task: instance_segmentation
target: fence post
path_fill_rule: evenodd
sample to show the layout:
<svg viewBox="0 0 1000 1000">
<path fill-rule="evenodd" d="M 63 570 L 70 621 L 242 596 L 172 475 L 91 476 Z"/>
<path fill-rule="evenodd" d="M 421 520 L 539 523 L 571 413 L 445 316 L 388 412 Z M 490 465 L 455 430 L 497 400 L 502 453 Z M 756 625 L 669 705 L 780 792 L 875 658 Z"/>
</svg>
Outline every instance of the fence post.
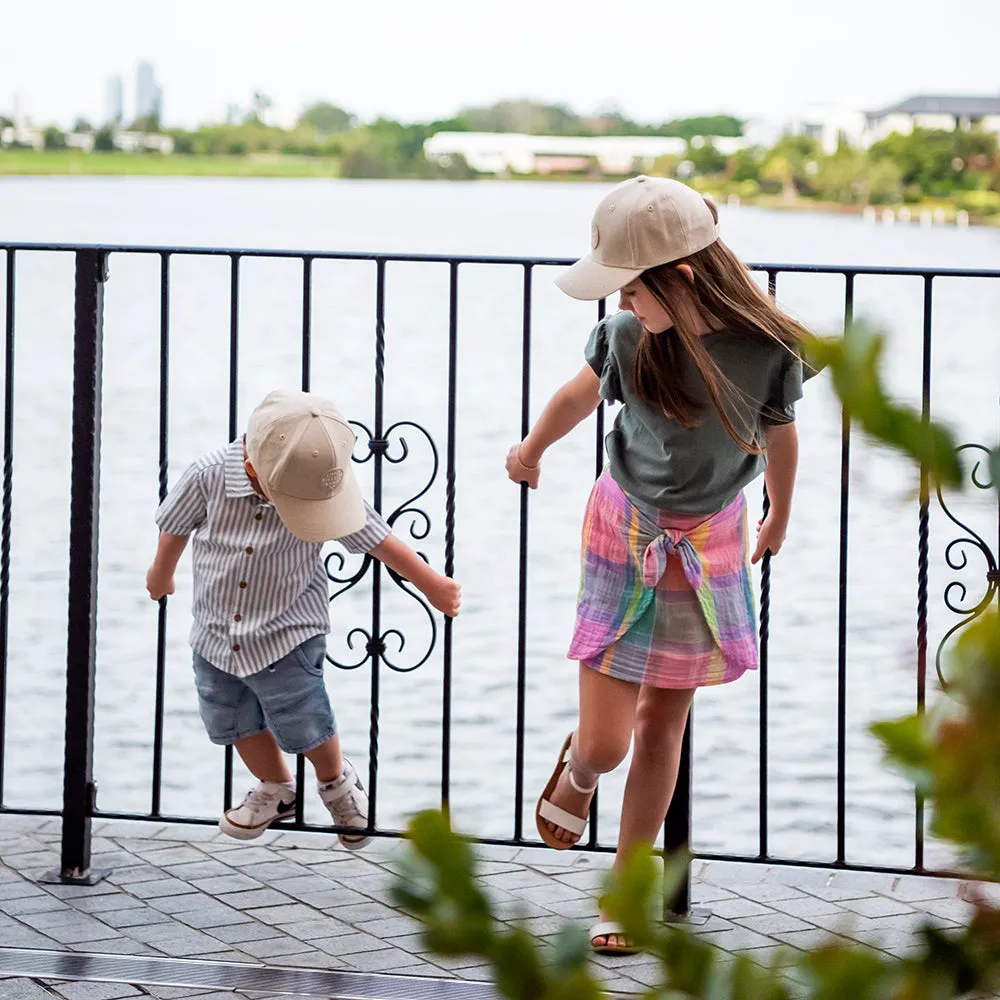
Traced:
<svg viewBox="0 0 1000 1000">
<path fill-rule="evenodd" d="M 90 868 L 91 823 L 95 805 L 96 786 L 93 781 L 93 740 L 97 611 L 98 530 L 101 418 L 104 285 L 108 277 L 106 252 L 99 250 L 76 251 L 74 361 L 72 425 L 71 492 L 65 742 L 61 856 L 60 869 L 44 875 L 41 880 L 92 886 L 107 874 Z"/>
<path fill-rule="evenodd" d="M 688 850 L 690 845 L 691 826 L 692 774 L 691 746 L 693 719 L 693 705 L 687 717 L 682 744 L 677 781 L 664 823 L 663 834 L 663 849 L 666 856 L 680 850 Z M 689 923 L 704 923 L 711 915 L 708 909 L 701 907 L 692 907 L 690 901 L 691 879 L 691 867 L 689 862 L 682 882 L 672 897 L 665 896 L 663 902 L 663 919 L 671 923 L 683 920 Z"/>
</svg>

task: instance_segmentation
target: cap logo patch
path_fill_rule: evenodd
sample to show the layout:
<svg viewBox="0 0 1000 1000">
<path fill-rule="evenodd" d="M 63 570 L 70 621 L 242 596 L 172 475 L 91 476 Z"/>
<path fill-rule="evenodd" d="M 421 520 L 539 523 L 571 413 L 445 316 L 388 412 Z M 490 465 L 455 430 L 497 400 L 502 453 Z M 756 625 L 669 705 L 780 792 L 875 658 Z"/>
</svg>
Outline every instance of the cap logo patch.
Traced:
<svg viewBox="0 0 1000 1000">
<path fill-rule="evenodd" d="M 323 487 L 329 490 L 333 490 L 340 486 L 343 480 L 344 473 L 342 469 L 335 468 L 325 472 L 320 481 Z"/>
</svg>

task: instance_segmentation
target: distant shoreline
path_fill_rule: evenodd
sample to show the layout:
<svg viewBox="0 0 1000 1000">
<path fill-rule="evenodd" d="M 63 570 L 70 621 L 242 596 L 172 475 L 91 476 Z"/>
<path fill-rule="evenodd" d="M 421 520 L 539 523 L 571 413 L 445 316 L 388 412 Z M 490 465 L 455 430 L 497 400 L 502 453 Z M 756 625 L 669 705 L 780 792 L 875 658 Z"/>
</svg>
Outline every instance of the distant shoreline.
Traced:
<svg viewBox="0 0 1000 1000">
<path fill-rule="evenodd" d="M 127 177 L 195 177 L 285 179 L 341 179 L 340 157 L 321 157 L 280 154 L 223 155 L 90 152 L 71 150 L 46 151 L 0 149 L 0 184 L 5 177 Z M 811 212 L 822 214 L 862 215 L 869 206 L 799 198 L 791 203 L 781 194 L 759 196 L 739 202 L 746 206 L 785 211 Z M 937 213 L 936 225 L 955 225 L 957 208 L 946 201 L 926 201 L 907 205 L 870 206 L 879 221 L 887 221 L 890 212 L 893 220 L 911 224 L 919 223 L 921 213 Z M 509 180 L 537 183 L 613 183 L 616 178 L 550 174 L 546 175 L 516 175 L 508 178 L 481 176 L 475 180 L 481 183 L 494 183 Z M 1000 228 L 1000 215 L 991 218 L 971 219 L 968 224 Z M 715 200 L 723 206 L 728 202 L 723 195 L 715 195 Z M 706 193 L 712 196 L 711 187 L 705 187 Z"/>
</svg>

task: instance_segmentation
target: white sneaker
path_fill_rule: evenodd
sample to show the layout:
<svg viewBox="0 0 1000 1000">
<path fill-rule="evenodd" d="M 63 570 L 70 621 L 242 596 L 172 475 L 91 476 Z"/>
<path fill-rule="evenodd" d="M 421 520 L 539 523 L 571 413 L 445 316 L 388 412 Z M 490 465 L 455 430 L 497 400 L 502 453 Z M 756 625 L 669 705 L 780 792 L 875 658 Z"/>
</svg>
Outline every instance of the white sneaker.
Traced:
<svg viewBox="0 0 1000 1000">
<path fill-rule="evenodd" d="M 344 757 L 342 774 L 335 782 L 325 787 L 320 784 L 319 791 L 320 796 L 333 818 L 336 825 L 364 830 L 368 825 L 368 797 L 351 762 Z M 341 833 L 338 837 L 342 845 L 349 850 L 357 850 L 369 843 L 372 838 L 364 835 L 354 836 Z"/>
<path fill-rule="evenodd" d="M 219 827 L 222 832 L 237 839 L 248 840 L 257 838 L 274 822 L 294 816 L 296 808 L 296 795 L 294 790 L 282 783 L 262 781 L 248 793 L 240 806 L 232 808 L 224 813 L 219 822 Z"/>
</svg>

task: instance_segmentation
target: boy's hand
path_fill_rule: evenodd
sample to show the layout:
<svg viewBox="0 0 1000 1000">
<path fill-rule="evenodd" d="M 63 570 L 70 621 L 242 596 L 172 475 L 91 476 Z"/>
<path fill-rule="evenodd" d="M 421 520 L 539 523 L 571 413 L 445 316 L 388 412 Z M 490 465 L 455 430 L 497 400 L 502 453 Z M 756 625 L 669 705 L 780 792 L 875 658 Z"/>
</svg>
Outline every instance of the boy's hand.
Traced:
<svg viewBox="0 0 1000 1000">
<path fill-rule="evenodd" d="M 506 459 L 506 470 L 510 479 L 516 483 L 524 482 L 532 489 L 537 489 L 540 475 L 540 464 L 530 466 L 525 464 L 520 457 L 520 444 L 511 448 Z"/>
<path fill-rule="evenodd" d="M 787 517 L 775 516 L 772 509 L 765 518 L 758 522 L 757 527 L 758 537 L 756 547 L 750 561 L 754 564 L 758 563 L 769 549 L 772 556 L 777 555 L 781 548 L 785 539 L 788 521 Z"/>
<path fill-rule="evenodd" d="M 434 579 L 425 586 L 423 592 L 435 609 L 450 617 L 455 617 L 459 614 L 461 591 L 460 586 L 452 578 L 434 573 Z"/>
<path fill-rule="evenodd" d="M 146 583 L 147 590 L 151 599 L 157 601 L 167 595 L 172 595 L 175 591 L 174 578 L 172 573 L 166 574 L 161 571 L 155 565 L 147 571 Z"/>
</svg>

